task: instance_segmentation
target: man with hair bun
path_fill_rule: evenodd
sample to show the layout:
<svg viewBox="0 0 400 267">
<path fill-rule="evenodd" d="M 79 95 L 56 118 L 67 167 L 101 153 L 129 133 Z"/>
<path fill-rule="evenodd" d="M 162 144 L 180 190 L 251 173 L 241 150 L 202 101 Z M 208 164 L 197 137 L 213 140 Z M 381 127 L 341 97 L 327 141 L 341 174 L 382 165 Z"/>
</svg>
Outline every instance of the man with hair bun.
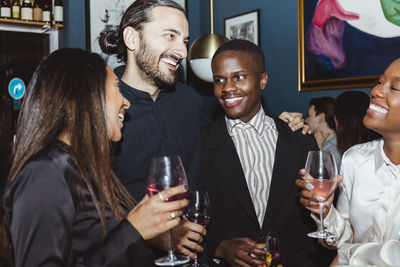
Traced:
<svg viewBox="0 0 400 267">
<path fill-rule="evenodd" d="M 129 118 L 125 124 L 122 140 L 119 144 L 113 163 L 113 169 L 124 185 L 136 200 L 140 200 L 146 193 L 146 183 L 150 159 L 155 156 L 166 155 L 180 155 L 187 175 L 190 188 L 194 188 L 194 178 L 199 160 L 200 138 L 200 129 L 202 121 L 199 105 L 192 89 L 176 81 L 177 71 L 181 63 L 187 56 L 187 44 L 189 37 L 189 28 L 184 9 L 174 1 L 168 0 L 136 0 L 126 11 L 117 30 L 102 32 L 99 39 L 100 46 L 105 54 L 116 55 L 117 59 L 125 63 L 125 66 L 118 67 L 115 71 L 120 80 L 121 93 L 130 101 L 131 107 L 125 111 Z M 202 225 L 184 221 L 173 232 L 175 247 L 178 251 L 191 257 L 196 257 L 195 252 L 202 252 L 202 247 L 195 241 L 201 241 L 206 231 Z M 159 238 L 152 243 L 167 250 L 167 238 Z"/>
</svg>

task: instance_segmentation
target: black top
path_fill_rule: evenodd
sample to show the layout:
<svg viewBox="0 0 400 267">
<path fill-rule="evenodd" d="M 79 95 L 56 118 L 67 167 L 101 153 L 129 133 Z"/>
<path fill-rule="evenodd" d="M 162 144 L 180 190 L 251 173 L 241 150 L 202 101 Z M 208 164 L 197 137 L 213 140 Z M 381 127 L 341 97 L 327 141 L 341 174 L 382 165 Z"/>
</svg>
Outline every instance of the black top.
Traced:
<svg viewBox="0 0 400 267">
<path fill-rule="evenodd" d="M 180 83 L 170 88 L 161 89 L 154 102 L 149 93 L 138 90 L 120 81 L 120 91 L 131 103 L 130 109 L 126 110 L 127 117 L 124 123 L 122 140 L 118 144 L 116 154 L 113 160 L 113 169 L 124 185 L 137 201 L 141 200 L 146 193 L 147 176 L 151 157 L 167 155 L 179 155 L 184 166 L 190 187 L 194 187 L 194 178 L 199 164 L 200 132 L 201 124 L 207 121 L 200 112 L 200 108 L 193 90 L 189 87 Z M 117 76 L 121 77 L 124 71 L 124 66 L 115 69 Z"/>
<path fill-rule="evenodd" d="M 153 266 L 152 254 L 140 235 L 132 225 L 126 220 L 117 223 L 109 209 L 106 210 L 107 234 L 104 240 L 99 217 L 86 187 L 80 182 L 76 171 L 72 164 L 68 146 L 58 140 L 47 149 L 32 158 L 24 166 L 13 182 L 6 189 L 4 197 L 4 205 L 6 225 L 10 235 L 14 251 L 15 267 L 26 266 L 32 267 L 39 266 Z"/>
</svg>

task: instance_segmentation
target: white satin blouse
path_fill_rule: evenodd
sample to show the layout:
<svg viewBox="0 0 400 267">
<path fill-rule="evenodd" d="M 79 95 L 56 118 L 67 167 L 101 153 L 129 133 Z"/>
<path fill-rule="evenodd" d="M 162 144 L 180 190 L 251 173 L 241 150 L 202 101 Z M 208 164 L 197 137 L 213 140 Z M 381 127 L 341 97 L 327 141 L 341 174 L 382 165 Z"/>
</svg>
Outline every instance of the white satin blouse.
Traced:
<svg viewBox="0 0 400 267">
<path fill-rule="evenodd" d="M 341 166 L 341 173 L 345 176 L 340 186 L 341 190 L 336 209 L 332 207 L 324 221 L 324 225 L 330 232 L 338 235 L 338 240 L 331 242 L 325 241 L 326 245 L 334 246 L 338 248 L 339 265 L 371 265 L 383 267 L 388 266 L 400 266 L 400 166 L 392 163 L 383 151 L 383 139 L 354 146 L 344 153 Z"/>
</svg>

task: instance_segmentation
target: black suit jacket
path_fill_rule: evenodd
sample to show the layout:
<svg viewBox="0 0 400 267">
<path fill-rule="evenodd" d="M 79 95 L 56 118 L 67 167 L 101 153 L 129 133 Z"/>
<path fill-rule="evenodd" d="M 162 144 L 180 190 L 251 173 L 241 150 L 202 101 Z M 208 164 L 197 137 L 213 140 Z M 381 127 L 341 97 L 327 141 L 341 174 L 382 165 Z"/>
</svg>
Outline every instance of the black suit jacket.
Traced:
<svg viewBox="0 0 400 267">
<path fill-rule="evenodd" d="M 228 133 L 224 117 L 224 115 L 202 129 L 202 141 L 201 168 L 199 181 L 202 188 L 209 191 L 211 204 L 211 222 L 209 226 L 206 241 L 210 257 L 214 254 L 221 241 L 238 237 L 248 237 L 254 240 L 261 231 L 239 158 L 232 140 Z M 285 123 L 266 110 L 267 115 L 274 118 L 278 132 L 278 137 L 268 203 L 262 230 L 275 232 L 280 238 L 280 251 L 281 257 L 280 261 L 284 267 L 316 266 L 315 251 L 312 238 L 307 237 L 307 233 L 316 230 L 315 226 L 310 217 L 310 213 L 299 204 L 299 189 L 295 184 L 299 169 L 304 168 L 308 150 L 319 150 L 313 136 L 303 136 L 300 131 L 293 133 Z"/>
</svg>

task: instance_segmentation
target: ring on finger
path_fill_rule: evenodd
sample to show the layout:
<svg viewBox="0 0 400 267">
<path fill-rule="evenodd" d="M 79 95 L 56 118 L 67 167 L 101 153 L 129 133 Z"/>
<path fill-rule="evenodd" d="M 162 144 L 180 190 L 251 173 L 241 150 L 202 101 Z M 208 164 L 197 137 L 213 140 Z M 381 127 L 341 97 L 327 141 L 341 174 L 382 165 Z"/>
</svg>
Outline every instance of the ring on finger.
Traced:
<svg viewBox="0 0 400 267">
<path fill-rule="evenodd" d="M 171 212 L 170 215 L 173 220 L 176 216 L 175 212 Z"/>
<path fill-rule="evenodd" d="M 158 194 L 158 195 L 160 199 L 160 200 L 164 202 L 164 198 L 161 193 L 160 191 Z"/>
</svg>

